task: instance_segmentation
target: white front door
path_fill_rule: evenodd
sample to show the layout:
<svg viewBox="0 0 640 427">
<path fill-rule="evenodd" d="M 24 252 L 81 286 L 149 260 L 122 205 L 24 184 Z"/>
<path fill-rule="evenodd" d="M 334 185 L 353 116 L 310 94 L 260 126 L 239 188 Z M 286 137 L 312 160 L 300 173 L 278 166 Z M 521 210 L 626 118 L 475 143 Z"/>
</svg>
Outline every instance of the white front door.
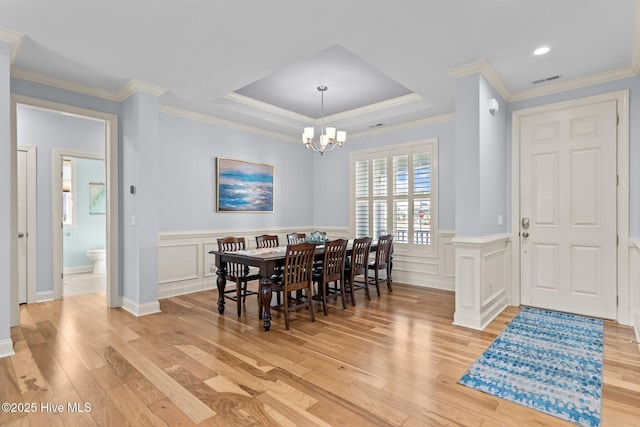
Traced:
<svg viewBox="0 0 640 427">
<path fill-rule="evenodd" d="M 18 218 L 18 303 L 21 304 L 27 302 L 28 253 L 27 207 L 27 152 L 20 150 L 17 153 L 17 171 L 18 175 L 17 180 Z"/>
<path fill-rule="evenodd" d="M 610 319 L 616 319 L 617 304 L 617 101 L 607 101 L 588 105 L 524 116 L 520 118 L 520 178 L 521 301 L 525 305 Z"/>
</svg>

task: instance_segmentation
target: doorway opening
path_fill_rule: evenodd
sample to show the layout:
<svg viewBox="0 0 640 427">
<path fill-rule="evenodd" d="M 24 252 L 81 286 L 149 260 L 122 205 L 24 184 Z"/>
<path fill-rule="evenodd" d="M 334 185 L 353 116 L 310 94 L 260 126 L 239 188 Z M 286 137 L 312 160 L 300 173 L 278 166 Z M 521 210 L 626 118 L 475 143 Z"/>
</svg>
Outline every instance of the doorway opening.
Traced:
<svg viewBox="0 0 640 427">
<path fill-rule="evenodd" d="M 62 155 L 83 158 L 98 158 L 104 161 L 104 182 L 96 182 L 103 185 L 105 210 L 104 214 L 106 233 L 105 244 L 106 286 L 107 303 L 111 307 L 117 307 L 121 305 L 119 294 L 118 222 L 118 121 L 115 115 L 12 94 L 11 102 L 12 120 L 12 143 L 16 148 L 25 143 L 18 134 L 19 109 L 27 109 L 50 113 L 49 116 L 62 120 L 73 118 L 99 123 L 99 132 L 101 136 L 101 150 L 97 153 L 85 153 L 80 146 L 73 150 L 56 149 L 52 146 L 38 151 L 37 168 L 31 182 L 38 181 L 40 187 L 34 202 L 29 206 L 32 222 L 38 224 L 38 229 L 45 231 L 40 233 L 37 238 L 30 232 L 30 243 L 26 261 L 27 279 L 28 283 L 26 301 L 30 303 L 60 298 L 63 293 L 63 274 L 64 270 L 63 243 L 63 197 L 53 197 L 61 194 L 62 184 Z M 18 281 L 12 285 L 12 304 L 11 321 L 14 326 L 18 323 Z M 42 212 L 50 212 L 50 216 L 41 216 Z M 35 177 L 38 173 L 42 174 L 36 181 Z M 45 232 L 50 225 L 52 232 Z"/>
<path fill-rule="evenodd" d="M 63 296 L 67 296 L 106 291 L 106 182 L 104 155 L 97 153 L 89 157 L 76 154 L 72 156 L 68 152 L 62 153 L 62 187 L 56 197 L 62 197 L 63 249 Z"/>
</svg>

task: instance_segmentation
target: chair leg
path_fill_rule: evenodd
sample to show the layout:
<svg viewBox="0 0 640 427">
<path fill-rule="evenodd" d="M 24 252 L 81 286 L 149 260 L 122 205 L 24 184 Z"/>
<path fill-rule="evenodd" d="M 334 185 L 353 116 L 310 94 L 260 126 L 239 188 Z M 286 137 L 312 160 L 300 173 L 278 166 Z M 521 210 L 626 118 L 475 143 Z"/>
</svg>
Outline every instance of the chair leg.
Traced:
<svg viewBox="0 0 640 427">
<path fill-rule="evenodd" d="M 365 287 L 364 287 L 367 300 L 371 300 L 369 287 L 368 276 L 369 275 L 365 274 L 364 279 L 364 281 Z M 366 269 L 365 272 L 366 274 Z"/>
<path fill-rule="evenodd" d="M 311 297 L 313 293 L 312 285 L 310 284 L 307 289 L 307 293 L 308 299 L 307 297 L 308 306 L 310 314 L 311 321 L 313 322 L 315 321 L 315 317 L 313 303 L 313 298 L 311 298 Z M 324 289 L 324 285 L 323 288 L 323 292 L 325 292 Z M 326 316 L 326 311 L 325 314 Z"/>
<path fill-rule="evenodd" d="M 392 288 L 391 271 L 390 264 L 387 264 L 386 270 L 387 278 L 387 283 L 388 291 L 391 292 L 392 292 Z"/>
<path fill-rule="evenodd" d="M 328 293 L 328 286 L 330 285 L 322 283 L 322 293 L 321 297 L 323 312 L 326 317 L 327 315 L 327 308 L 326 304 Z M 319 284 L 320 286 L 320 281 Z"/>
<path fill-rule="evenodd" d="M 237 314 L 239 318 L 241 316 L 242 302 L 242 284 L 240 280 L 236 280 L 236 294 L 237 310 Z"/>
<path fill-rule="evenodd" d="M 374 274 L 375 281 L 375 285 L 378 297 L 380 297 L 379 280 L 379 271 L 376 267 Z"/>
<path fill-rule="evenodd" d="M 350 292 L 351 298 L 352 306 L 356 307 L 355 296 L 355 291 L 354 287 L 353 278 L 352 278 L 349 283 Z"/>
<path fill-rule="evenodd" d="M 344 279 L 340 279 L 340 290 L 342 303 L 343 309 L 346 309 L 345 292 L 345 288 L 344 290 L 345 283 Z"/>
<path fill-rule="evenodd" d="M 243 304 L 246 304 L 246 297 L 248 285 L 248 282 L 246 281 L 242 284 L 244 285 L 242 291 L 242 296 L 243 296 L 242 300 Z"/>
<path fill-rule="evenodd" d="M 288 315 L 289 311 L 289 293 L 287 292 L 283 292 L 283 296 L 284 302 L 283 301 L 284 311 L 285 329 L 289 331 L 289 319 Z"/>
</svg>

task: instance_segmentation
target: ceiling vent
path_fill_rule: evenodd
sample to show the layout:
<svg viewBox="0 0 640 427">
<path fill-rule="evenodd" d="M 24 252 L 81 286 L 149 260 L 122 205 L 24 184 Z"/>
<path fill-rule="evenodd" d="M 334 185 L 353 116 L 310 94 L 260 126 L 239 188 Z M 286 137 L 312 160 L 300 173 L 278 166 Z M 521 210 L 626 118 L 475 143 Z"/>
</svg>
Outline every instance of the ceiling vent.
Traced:
<svg viewBox="0 0 640 427">
<path fill-rule="evenodd" d="M 559 79 L 562 76 L 558 75 L 554 75 L 556 76 L 552 76 L 537 80 L 533 81 L 532 80 L 532 84 L 539 84 L 548 82 Z"/>
</svg>

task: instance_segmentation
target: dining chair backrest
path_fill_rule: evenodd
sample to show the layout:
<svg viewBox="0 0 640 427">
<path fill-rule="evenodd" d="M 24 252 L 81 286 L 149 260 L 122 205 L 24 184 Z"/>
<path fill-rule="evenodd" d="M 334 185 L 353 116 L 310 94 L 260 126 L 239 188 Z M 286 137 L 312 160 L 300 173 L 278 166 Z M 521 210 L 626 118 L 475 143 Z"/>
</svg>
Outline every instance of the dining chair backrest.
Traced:
<svg viewBox="0 0 640 427">
<path fill-rule="evenodd" d="M 287 236 L 288 244 L 294 244 L 301 243 L 305 242 L 306 234 L 304 233 L 288 233 Z"/>
<path fill-rule="evenodd" d="M 375 265 L 380 269 L 385 268 L 390 261 L 391 254 L 391 250 L 393 239 L 392 233 L 387 235 L 381 235 L 378 240 L 377 249 L 376 247 Z"/>
<path fill-rule="evenodd" d="M 351 264 L 351 273 L 352 277 L 357 275 L 364 274 L 368 267 L 369 252 L 372 240 L 370 237 L 362 237 L 364 238 L 355 239 L 353 243 L 352 250 L 350 266 Z"/>
<path fill-rule="evenodd" d="M 230 236 L 223 238 L 217 239 L 218 247 L 218 252 L 230 252 L 240 250 L 244 250 L 246 247 L 246 243 L 244 237 L 234 237 Z M 230 275 L 236 275 L 249 269 L 247 267 L 241 264 L 231 263 L 227 263 L 227 273 Z"/>
<path fill-rule="evenodd" d="M 300 243 L 298 244 L 291 244 L 287 245 L 283 276 L 283 284 L 290 290 L 301 289 L 307 287 L 306 285 L 311 286 L 313 270 L 313 262 L 315 255 L 315 245 L 311 243 Z"/>
<path fill-rule="evenodd" d="M 347 240 L 343 239 L 338 239 L 325 243 L 324 248 L 324 255 L 322 267 L 324 283 L 342 279 L 344 272 L 347 244 Z"/>
<path fill-rule="evenodd" d="M 263 234 L 265 235 L 255 236 L 257 248 L 278 247 L 279 245 L 279 240 L 277 235 L 271 235 Z"/>
<path fill-rule="evenodd" d="M 229 236 L 224 238 L 217 239 L 218 247 L 219 252 L 227 252 L 231 251 L 244 250 L 246 247 L 246 243 L 244 237 L 233 237 Z"/>
</svg>

